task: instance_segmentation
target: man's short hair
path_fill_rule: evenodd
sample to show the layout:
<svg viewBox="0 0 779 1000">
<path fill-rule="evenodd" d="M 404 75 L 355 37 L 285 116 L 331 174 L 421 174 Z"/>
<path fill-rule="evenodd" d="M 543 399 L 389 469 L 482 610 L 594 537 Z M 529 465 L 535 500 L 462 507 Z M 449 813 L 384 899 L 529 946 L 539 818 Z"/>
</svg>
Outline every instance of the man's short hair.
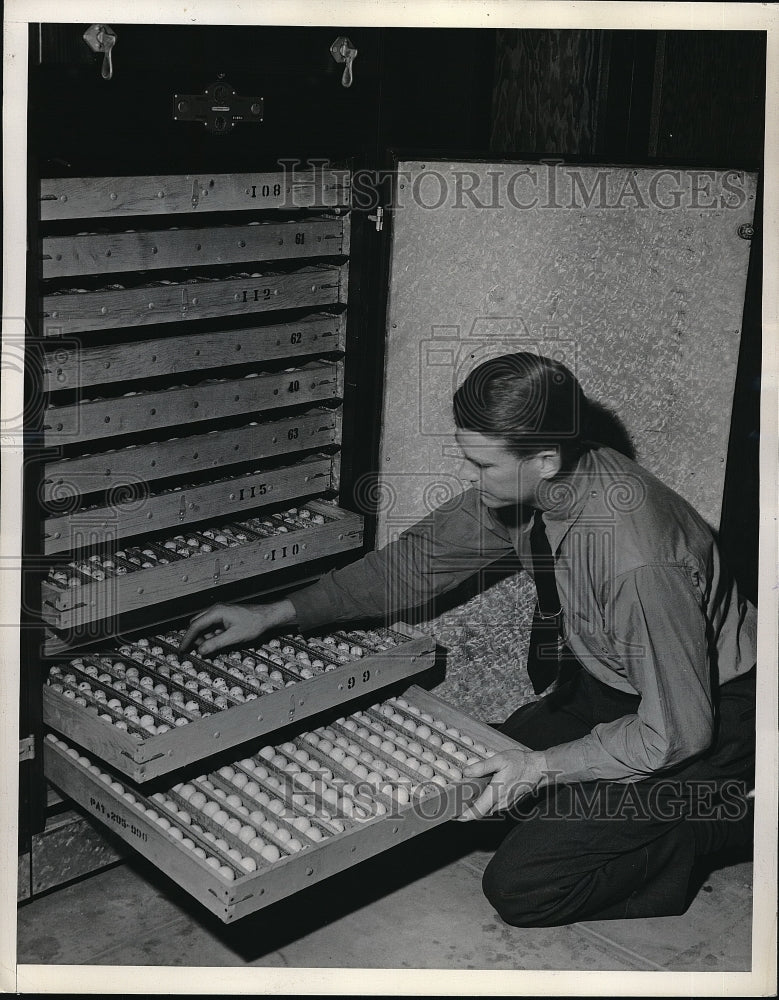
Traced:
<svg viewBox="0 0 779 1000">
<path fill-rule="evenodd" d="M 576 460 L 587 448 L 586 437 L 587 400 L 576 378 L 565 365 L 552 359 L 523 352 L 500 356 L 482 363 L 470 373 L 455 393 L 453 403 L 455 424 L 459 428 L 502 439 L 507 449 L 518 457 L 526 457 L 548 447 L 558 447 L 564 467 Z"/>
</svg>

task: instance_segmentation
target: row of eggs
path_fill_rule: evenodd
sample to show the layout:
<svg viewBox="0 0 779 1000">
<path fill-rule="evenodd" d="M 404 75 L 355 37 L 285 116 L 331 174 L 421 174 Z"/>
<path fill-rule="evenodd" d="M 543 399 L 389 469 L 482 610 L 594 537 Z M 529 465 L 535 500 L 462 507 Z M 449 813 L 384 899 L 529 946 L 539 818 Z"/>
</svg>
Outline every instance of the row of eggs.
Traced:
<svg viewBox="0 0 779 1000">
<path fill-rule="evenodd" d="M 120 646 L 118 652 L 125 659 L 97 656 L 87 662 L 81 657 L 71 660 L 66 668 L 53 665 L 46 682 L 52 689 L 120 729 L 150 735 L 166 732 L 171 725 L 182 726 L 193 719 L 201 718 L 305 680 L 374 651 L 392 648 L 397 643 L 389 633 L 383 636 L 360 632 L 351 635 L 351 642 L 331 636 L 309 640 L 310 653 L 302 636 L 271 639 L 257 649 L 218 655 L 209 661 L 191 654 L 191 658 L 180 658 L 175 649 L 181 633 L 159 638 L 171 651 L 145 638 Z M 139 666 L 128 664 L 125 660 L 134 660 Z"/>
<path fill-rule="evenodd" d="M 230 378 L 224 377 L 215 377 L 196 381 L 167 386 L 150 390 L 130 390 L 120 394 L 124 398 L 140 397 L 203 387 L 208 387 L 238 380 L 237 377 Z M 92 397 L 82 397 L 79 401 L 78 406 L 106 402 L 115 397 L 103 396 L 96 396 Z M 47 412 L 51 411 L 50 416 L 56 418 L 56 410 L 67 410 L 71 409 L 71 404 L 62 405 L 54 403 L 48 403 L 46 407 Z M 284 369 L 285 374 L 302 374 L 311 369 L 311 364 L 295 366 Z M 251 372 L 239 377 L 244 380 L 252 380 L 275 373 L 267 371 Z"/>
<path fill-rule="evenodd" d="M 248 273 L 244 271 L 229 275 L 225 277 L 217 277 L 206 275 L 200 275 L 195 277 L 185 278 L 180 281 L 169 279 L 159 279 L 146 282 L 138 288 L 174 287 L 181 285 L 195 285 L 239 279 L 254 278 L 264 278 L 276 276 L 276 272 L 269 271 Z M 53 296 L 58 296 L 72 294 L 87 294 L 91 292 L 127 291 L 127 286 L 118 282 L 113 282 L 95 289 L 89 289 L 77 287 L 59 289 L 48 293 Z"/>
<path fill-rule="evenodd" d="M 191 533 L 187 536 L 179 534 L 160 543 L 117 550 L 112 556 L 93 555 L 85 559 L 73 560 L 64 567 L 51 567 L 47 578 L 58 587 L 77 587 L 85 582 L 102 581 L 109 577 L 125 575 L 139 569 L 149 569 L 168 564 L 176 557 L 187 558 L 235 547 L 266 537 L 271 537 L 327 523 L 324 514 L 304 508 L 296 508 L 264 518 L 257 518 Z"/>
</svg>

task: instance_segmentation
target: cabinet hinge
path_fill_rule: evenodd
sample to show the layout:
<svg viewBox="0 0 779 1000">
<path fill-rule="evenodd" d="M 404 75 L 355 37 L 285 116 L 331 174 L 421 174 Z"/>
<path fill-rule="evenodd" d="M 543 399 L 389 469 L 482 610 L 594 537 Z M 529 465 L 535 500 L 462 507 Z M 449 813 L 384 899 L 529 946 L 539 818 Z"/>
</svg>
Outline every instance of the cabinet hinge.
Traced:
<svg viewBox="0 0 779 1000">
<path fill-rule="evenodd" d="M 19 763 L 35 759 L 35 741 L 34 736 L 31 735 L 19 741 Z"/>
<path fill-rule="evenodd" d="M 368 219 L 374 222 L 376 232 L 381 232 L 383 228 L 384 210 L 382 207 L 377 207 L 376 214 L 369 214 Z"/>
</svg>

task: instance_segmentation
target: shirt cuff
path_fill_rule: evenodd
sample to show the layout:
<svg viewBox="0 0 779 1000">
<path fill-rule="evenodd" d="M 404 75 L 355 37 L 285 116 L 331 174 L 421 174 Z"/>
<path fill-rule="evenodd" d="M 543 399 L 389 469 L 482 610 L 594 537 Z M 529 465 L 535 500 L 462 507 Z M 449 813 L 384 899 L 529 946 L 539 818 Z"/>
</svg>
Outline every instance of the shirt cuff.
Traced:
<svg viewBox="0 0 779 1000">
<path fill-rule="evenodd" d="M 547 783 L 552 786 L 555 782 L 566 783 L 605 780 L 628 782 L 634 781 L 641 776 L 601 749 L 592 736 L 588 735 L 574 741 L 549 748 L 544 751 L 548 776 Z"/>
<path fill-rule="evenodd" d="M 296 616 L 296 625 L 300 632 L 305 632 L 332 623 L 338 618 L 338 613 L 324 587 L 317 583 L 291 594 L 288 598 L 295 608 Z"/>
</svg>

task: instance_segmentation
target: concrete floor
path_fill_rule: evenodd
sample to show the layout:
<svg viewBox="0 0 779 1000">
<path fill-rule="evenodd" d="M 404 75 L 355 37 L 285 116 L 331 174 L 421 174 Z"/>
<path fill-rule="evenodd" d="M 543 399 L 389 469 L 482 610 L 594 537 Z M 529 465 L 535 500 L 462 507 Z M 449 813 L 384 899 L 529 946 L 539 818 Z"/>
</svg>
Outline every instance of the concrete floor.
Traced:
<svg viewBox="0 0 779 1000">
<path fill-rule="evenodd" d="M 560 928 L 519 929 L 503 924 L 480 891 L 481 874 L 492 852 L 473 824 L 448 824 L 232 925 L 224 925 L 140 857 L 20 906 L 18 917 L 18 960 L 19 964 L 205 966 L 247 966 L 361 968 L 635 971 L 748 971 L 751 966 L 752 863 L 744 860 L 701 874 L 701 887 L 685 915 L 633 921 L 586 922 Z"/>
</svg>

